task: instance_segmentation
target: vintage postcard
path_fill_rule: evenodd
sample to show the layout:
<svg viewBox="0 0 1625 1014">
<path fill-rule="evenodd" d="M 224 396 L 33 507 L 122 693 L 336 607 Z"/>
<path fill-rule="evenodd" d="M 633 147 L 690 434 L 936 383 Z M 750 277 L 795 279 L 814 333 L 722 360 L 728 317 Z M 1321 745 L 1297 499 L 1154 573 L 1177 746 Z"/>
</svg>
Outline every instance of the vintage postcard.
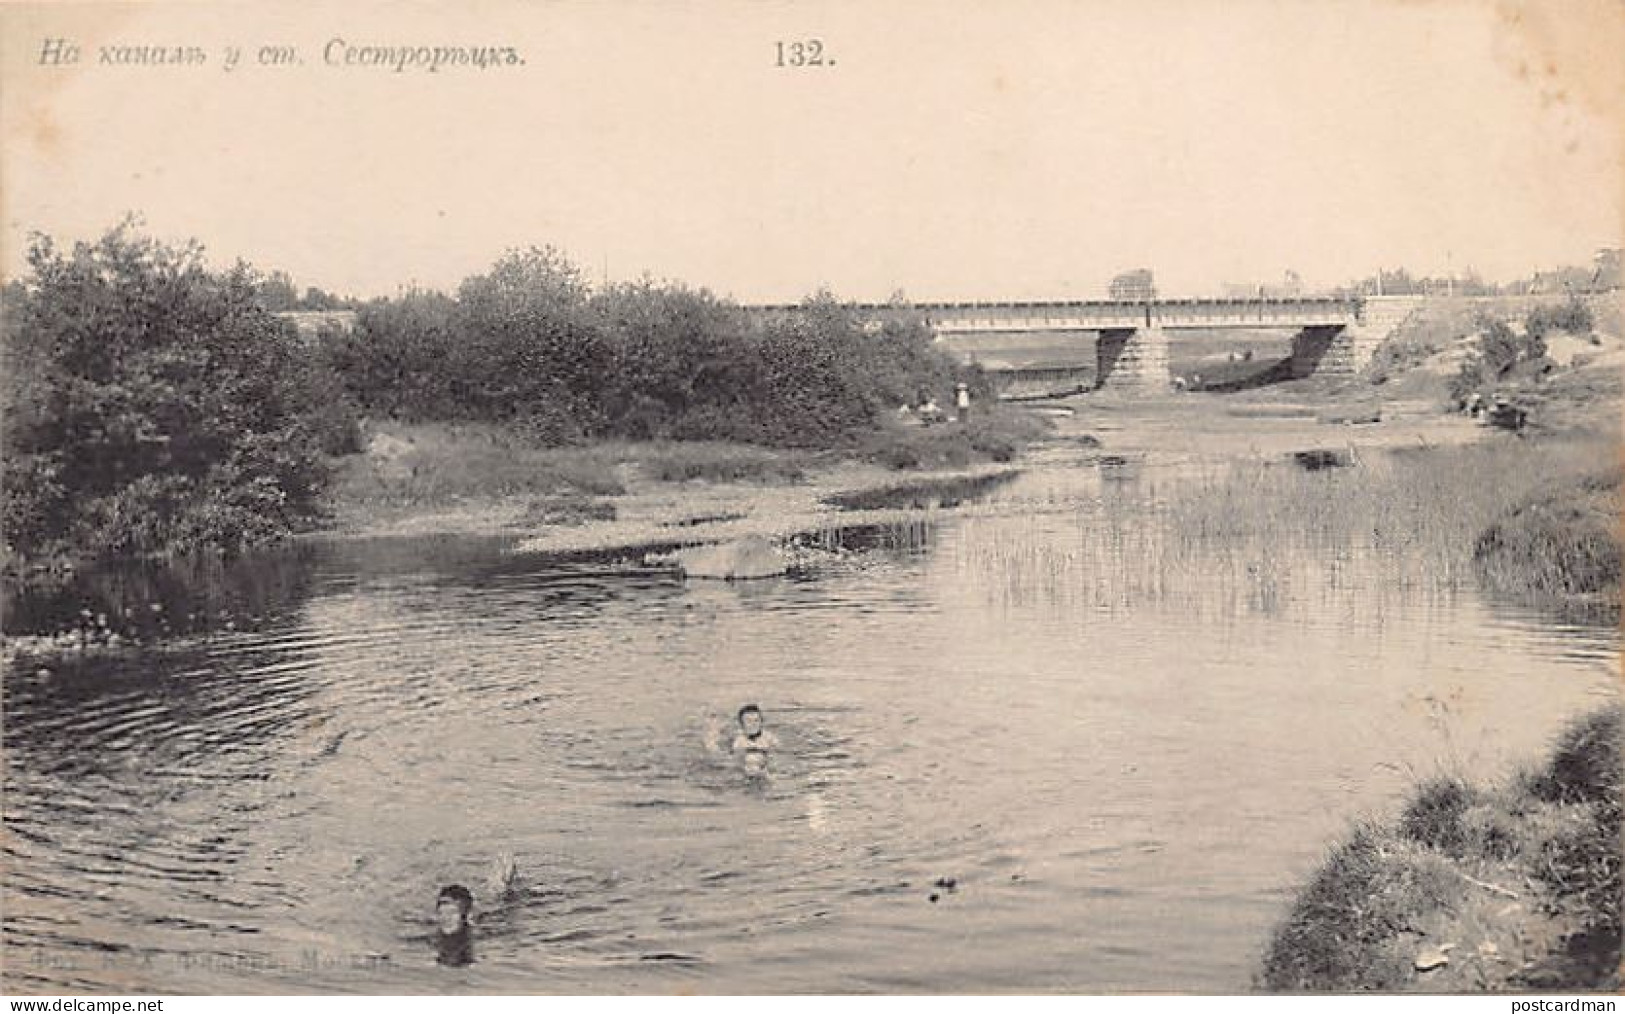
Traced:
<svg viewBox="0 0 1625 1014">
<path fill-rule="evenodd" d="M 1625 211 L 1625 9 L 1618 2 L 1185 0 L 181 3 L 0 3 L 0 321 L 3 325 L 4 910 L 0 986 L 7 994 L 880 994 L 1608 991 L 1620 987 L 1621 246 Z"/>
</svg>

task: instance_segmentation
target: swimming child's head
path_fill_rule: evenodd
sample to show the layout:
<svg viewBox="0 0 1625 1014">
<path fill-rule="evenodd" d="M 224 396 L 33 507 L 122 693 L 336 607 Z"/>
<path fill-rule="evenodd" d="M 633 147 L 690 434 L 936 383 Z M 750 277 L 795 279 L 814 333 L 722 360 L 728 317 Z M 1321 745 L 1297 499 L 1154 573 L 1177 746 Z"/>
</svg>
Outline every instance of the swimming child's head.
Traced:
<svg viewBox="0 0 1625 1014">
<path fill-rule="evenodd" d="M 473 903 L 472 893 L 465 887 L 458 884 L 452 884 L 441 889 L 436 902 L 436 917 L 440 930 L 447 934 L 456 933 L 466 928 Z"/>
<path fill-rule="evenodd" d="M 753 739 L 759 736 L 763 732 L 764 721 L 761 709 L 756 704 L 747 704 L 739 709 L 737 716 L 738 723 L 746 736 Z"/>
</svg>

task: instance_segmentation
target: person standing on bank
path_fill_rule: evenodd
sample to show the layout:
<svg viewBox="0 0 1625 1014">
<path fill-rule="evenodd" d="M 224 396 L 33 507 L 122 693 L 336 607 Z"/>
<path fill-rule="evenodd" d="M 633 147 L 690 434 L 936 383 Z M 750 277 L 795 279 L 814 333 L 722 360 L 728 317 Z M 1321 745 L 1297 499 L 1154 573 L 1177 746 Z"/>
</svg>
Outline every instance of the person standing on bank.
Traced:
<svg viewBox="0 0 1625 1014">
<path fill-rule="evenodd" d="M 964 423 L 968 420 L 970 413 L 970 397 L 967 383 L 961 382 L 957 385 L 956 398 L 956 409 L 959 422 Z"/>
</svg>

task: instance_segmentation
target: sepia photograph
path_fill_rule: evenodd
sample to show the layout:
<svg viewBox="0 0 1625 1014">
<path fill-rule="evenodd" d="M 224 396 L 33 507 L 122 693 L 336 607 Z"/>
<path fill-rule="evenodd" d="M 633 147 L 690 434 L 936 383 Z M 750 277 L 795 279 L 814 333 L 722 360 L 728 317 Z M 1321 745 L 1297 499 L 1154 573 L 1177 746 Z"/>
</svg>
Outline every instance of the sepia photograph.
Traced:
<svg viewBox="0 0 1625 1014">
<path fill-rule="evenodd" d="M 1620 0 L 499 0 L 325 3 L 0 1 L 0 992 L 10 996 L 921 995 L 1611 994 L 1621 989 L 1621 629 L 1625 6 Z"/>
</svg>

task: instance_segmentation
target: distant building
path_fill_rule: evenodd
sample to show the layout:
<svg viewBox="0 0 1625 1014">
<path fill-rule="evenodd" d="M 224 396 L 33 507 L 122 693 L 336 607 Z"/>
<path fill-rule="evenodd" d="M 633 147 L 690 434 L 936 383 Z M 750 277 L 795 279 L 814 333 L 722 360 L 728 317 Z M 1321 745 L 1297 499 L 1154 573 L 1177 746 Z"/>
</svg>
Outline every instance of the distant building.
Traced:
<svg viewBox="0 0 1625 1014">
<path fill-rule="evenodd" d="M 355 330 L 357 314 L 354 310 L 291 310 L 276 312 L 276 317 L 292 323 L 302 340 L 308 344 L 314 344 L 324 332 L 332 331 L 347 334 Z"/>
<path fill-rule="evenodd" d="M 1304 293 L 1304 285 L 1300 276 L 1296 271 L 1289 269 L 1284 274 L 1281 283 L 1273 285 L 1259 282 L 1249 282 L 1245 283 L 1229 282 L 1223 283 L 1221 291 L 1225 299 L 1285 299 L 1301 297 Z"/>
<path fill-rule="evenodd" d="M 1112 279 L 1109 286 L 1109 295 L 1112 300 L 1133 301 L 1147 301 L 1156 299 L 1156 292 L 1153 272 L 1147 267 L 1120 273 Z"/>
<path fill-rule="evenodd" d="M 1618 248 L 1600 248 L 1594 258 L 1594 271 L 1591 288 L 1601 291 L 1620 289 L 1622 282 L 1622 250 Z"/>
<path fill-rule="evenodd" d="M 1529 292 L 1535 294 L 1555 294 L 1582 291 L 1592 287 L 1595 270 L 1589 270 L 1579 267 L 1565 267 L 1554 270 L 1537 272 L 1530 281 Z"/>
</svg>

